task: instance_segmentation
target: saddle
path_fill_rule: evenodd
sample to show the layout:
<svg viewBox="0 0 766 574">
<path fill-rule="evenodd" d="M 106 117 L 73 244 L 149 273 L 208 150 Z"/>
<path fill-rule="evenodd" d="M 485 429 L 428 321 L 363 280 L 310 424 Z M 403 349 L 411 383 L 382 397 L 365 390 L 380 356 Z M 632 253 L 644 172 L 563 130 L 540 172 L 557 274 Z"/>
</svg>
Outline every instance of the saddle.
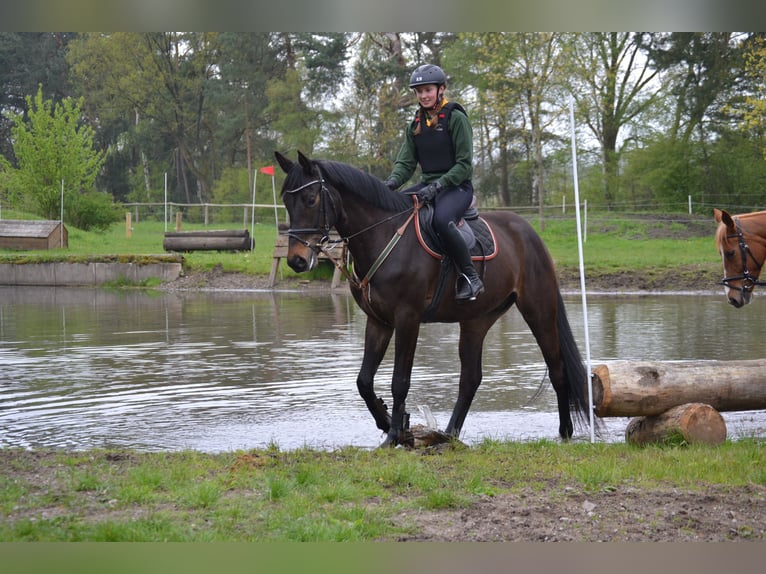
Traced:
<svg viewBox="0 0 766 574">
<path fill-rule="evenodd" d="M 457 226 L 465 242 L 474 261 L 484 261 L 494 258 L 497 253 L 497 247 L 492 229 L 486 221 L 479 216 L 475 199 L 463 215 Z M 425 251 L 435 258 L 444 259 L 445 251 L 433 227 L 432 221 L 434 209 L 429 202 L 418 209 L 418 217 L 415 221 L 415 227 L 418 240 Z"/>
</svg>

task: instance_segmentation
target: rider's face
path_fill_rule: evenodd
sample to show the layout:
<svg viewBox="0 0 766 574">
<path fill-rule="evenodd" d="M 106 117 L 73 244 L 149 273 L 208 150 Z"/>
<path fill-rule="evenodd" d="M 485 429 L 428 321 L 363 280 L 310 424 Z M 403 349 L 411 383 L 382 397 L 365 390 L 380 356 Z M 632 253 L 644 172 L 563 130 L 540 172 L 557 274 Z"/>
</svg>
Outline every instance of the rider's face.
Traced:
<svg viewBox="0 0 766 574">
<path fill-rule="evenodd" d="M 420 104 L 423 108 L 430 109 L 437 103 L 439 92 L 439 87 L 435 84 L 429 84 L 425 85 L 417 86 L 414 88 Z"/>
</svg>

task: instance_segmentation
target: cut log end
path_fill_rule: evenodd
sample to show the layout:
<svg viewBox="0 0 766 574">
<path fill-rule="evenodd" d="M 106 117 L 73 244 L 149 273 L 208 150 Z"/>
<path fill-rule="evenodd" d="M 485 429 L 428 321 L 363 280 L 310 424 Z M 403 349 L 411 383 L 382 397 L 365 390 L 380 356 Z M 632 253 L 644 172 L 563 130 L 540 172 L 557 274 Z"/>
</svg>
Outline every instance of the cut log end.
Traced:
<svg viewBox="0 0 766 574">
<path fill-rule="evenodd" d="M 700 444 L 719 445 L 725 442 L 727 434 L 725 422 L 719 412 L 709 405 L 701 403 L 690 403 L 674 407 L 658 415 L 632 418 L 625 431 L 626 442 L 638 445 L 644 445 L 654 443 L 671 443 L 682 440 L 690 444 Z"/>
</svg>

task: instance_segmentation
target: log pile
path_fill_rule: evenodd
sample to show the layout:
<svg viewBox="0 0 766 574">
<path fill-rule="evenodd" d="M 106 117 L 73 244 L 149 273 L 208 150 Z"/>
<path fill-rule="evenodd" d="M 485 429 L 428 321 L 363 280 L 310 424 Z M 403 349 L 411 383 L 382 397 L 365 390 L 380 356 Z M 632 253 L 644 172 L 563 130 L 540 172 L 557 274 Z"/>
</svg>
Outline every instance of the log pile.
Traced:
<svg viewBox="0 0 766 574">
<path fill-rule="evenodd" d="M 631 420 L 626 430 L 626 441 L 638 444 L 666 441 L 676 437 L 691 443 L 721 444 L 726 439 L 726 426 L 719 412 L 766 409 L 766 360 L 744 361 L 695 361 L 659 362 L 616 361 L 596 366 L 593 372 L 593 395 L 595 414 L 602 417 L 613 416 L 638 417 Z"/>
</svg>

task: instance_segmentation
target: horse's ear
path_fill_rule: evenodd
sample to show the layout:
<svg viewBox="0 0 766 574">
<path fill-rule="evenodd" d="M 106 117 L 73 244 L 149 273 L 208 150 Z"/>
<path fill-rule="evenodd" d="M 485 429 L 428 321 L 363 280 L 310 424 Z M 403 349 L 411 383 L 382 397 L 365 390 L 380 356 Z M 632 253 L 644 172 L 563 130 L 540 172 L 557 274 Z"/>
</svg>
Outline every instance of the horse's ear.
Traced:
<svg viewBox="0 0 766 574">
<path fill-rule="evenodd" d="M 725 210 L 721 210 L 714 208 L 714 215 L 715 219 L 718 223 L 722 223 L 730 228 L 734 228 L 735 224 L 733 219 L 731 215 Z"/>
<path fill-rule="evenodd" d="M 311 175 L 313 172 L 313 165 L 311 160 L 300 151 L 298 151 L 298 160 L 300 164 L 303 168 L 306 175 Z"/>
<path fill-rule="evenodd" d="M 280 166 L 285 173 L 288 173 L 295 163 L 290 160 L 277 151 L 275 151 L 274 154 L 275 157 Z"/>
</svg>

